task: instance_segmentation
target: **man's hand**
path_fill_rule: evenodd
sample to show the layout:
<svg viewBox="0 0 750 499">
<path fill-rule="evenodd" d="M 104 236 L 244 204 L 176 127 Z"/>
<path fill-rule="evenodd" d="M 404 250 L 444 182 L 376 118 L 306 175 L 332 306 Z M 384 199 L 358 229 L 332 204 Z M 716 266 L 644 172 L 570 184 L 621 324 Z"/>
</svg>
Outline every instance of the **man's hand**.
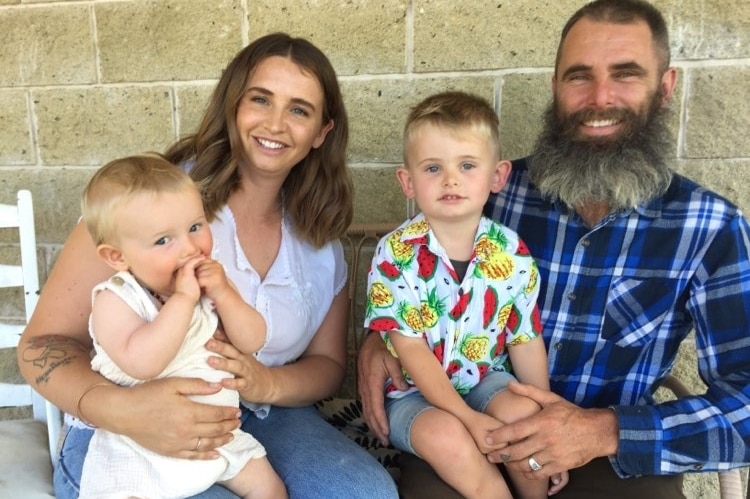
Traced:
<svg viewBox="0 0 750 499">
<path fill-rule="evenodd" d="M 358 376 L 358 389 L 363 408 L 364 418 L 370 429 L 383 445 L 389 445 L 389 426 L 384 407 L 384 389 L 385 381 L 390 377 L 395 385 L 400 390 L 408 390 L 408 385 L 402 376 L 400 363 L 387 350 L 384 343 L 377 332 L 371 332 L 364 340 L 359 353 L 357 362 Z"/>
<path fill-rule="evenodd" d="M 487 443 L 496 450 L 488 454 L 490 461 L 497 463 L 503 463 L 522 472 L 529 479 L 547 478 L 570 469 L 580 467 L 596 457 L 614 455 L 617 451 L 619 430 L 615 412 L 609 409 L 583 409 L 568 402 L 554 393 L 531 386 L 510 381 L 509 387 L 514 393 L 531 398 L 541 406 L 543 410 L 526 419 L 506 425 L 494 431 L 488 436 Z M 543 467 L 538 471 L 532 471 L 528 461 L 531 456 Z"/>
</svg>

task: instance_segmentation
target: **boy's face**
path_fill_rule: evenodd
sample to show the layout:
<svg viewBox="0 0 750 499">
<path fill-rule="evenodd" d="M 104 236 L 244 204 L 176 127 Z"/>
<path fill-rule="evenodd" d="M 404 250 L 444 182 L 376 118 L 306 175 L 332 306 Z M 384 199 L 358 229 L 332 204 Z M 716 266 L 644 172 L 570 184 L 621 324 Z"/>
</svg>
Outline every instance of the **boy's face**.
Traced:
<svg viewBox="0 0 750 499">
<path fill-rule="evenodd" d="M 406 145 L 405 168 L 397 169 L 397 175 L 403 191 L 409 199 L 413 199 L 430 222 L 453 222 L 470 221 L 476 223 L 491 192 L 498 192 L 504 185 L 510 172 L 510 162 L 498 160 L 496 151 L 488 137 L 484 134 L 470 129 L 454 130 L 430 124 L 421 124 Z"/>
<path fill-rule="evenodd" d="M 138 194 L 118 209 L 117 227 L 118 231 L 116 245 L 100 245 L 99 248 L 109 247 L 108 253 L 112 259 L 103 256 L 108 263 L 117 270 L 128 270 L 150 289 L 166 296 L 171 295 L 175 289 L 175 274 L 186 262 L 201 255 L 210 256 L 212 248 L 212 236 L 203 208 L 200 196 L 197 190 L 190 189 L 179 192 L 152 194 Z"/>
</svg>

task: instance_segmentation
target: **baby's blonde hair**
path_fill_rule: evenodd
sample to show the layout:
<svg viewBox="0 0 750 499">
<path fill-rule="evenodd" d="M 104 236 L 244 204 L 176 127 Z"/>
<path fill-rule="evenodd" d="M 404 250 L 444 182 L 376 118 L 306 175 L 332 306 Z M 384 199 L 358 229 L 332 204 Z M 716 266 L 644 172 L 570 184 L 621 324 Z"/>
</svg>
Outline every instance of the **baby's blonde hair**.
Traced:
<svg viewBox="0 0 750 499">
<path fill-rule="evenodd" d="M 121 158 L 111 161 L 99 169 L 90 180 L 83 192 L 81 207 L 83 220 L 96 245 L 115 242 L 117 235 L 117 212 L 120 207 L 135 196 L 146 193 L 157 194 L 165 192 L 174 193 L 192 190 L 198 192 L 194 183 L 187 173 L 161 157 L 156 155 L 142 155 Z"/>
<path fill-rule="evenodd" d="M 412 108 L 407 118 L 404 130 L 404 159 L 405 163 L 409 145 L 419 134 L 420 127 L 425 124 L 435 125 L 457 133 L 468 132 L 484 135 L 491 143 L 498 159 L 501 157 L 499 133 L 499 119 L 491 105 L 484 99 L 476 95 L 458 91 L 448 91 L 429 96 Z"/>
</svg>

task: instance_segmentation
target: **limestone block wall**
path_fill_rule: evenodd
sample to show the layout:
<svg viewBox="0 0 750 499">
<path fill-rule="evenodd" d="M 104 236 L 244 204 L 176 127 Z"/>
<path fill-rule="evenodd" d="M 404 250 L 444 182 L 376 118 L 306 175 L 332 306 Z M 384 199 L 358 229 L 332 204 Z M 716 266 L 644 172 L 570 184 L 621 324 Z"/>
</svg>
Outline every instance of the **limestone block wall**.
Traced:
<svg viewBox="0 0 750 499">
<path fill-rule="evenodd" d="M 356 184 L 356 222 L 402 220 L 407 209 L 392 172 L 401 160 L 400 130 L 409 107 L 431 92 L 461 88 L 490 98 L 500 115 L 505 157 L 512 158 L 526 155 L 540 126 L 540 117 L 549 100 L 553 60 L 562 23 L 584 0 L 474 0 L 467 2 L 443 0 L 0 0 L 0 202 L 11 201 L 17 188 L 30 188 L 34 195 L 43 280 L 65 238 L 79 216 L 78 199 L 84 183 L 99 166 L 117 156 L 162 149 L 179 136 L 194 130 L 213 86 L 231 56 L 255 37 L 278 30 L 309 38 L 329 55 L 340 77 L 351 122 L 349 160 Z M 745 0 L 654 0 L 669 22 L 674 67 L 679 69 L 678 89 L 672 103 L 675 168 L 717 190 L 748 211 L 750 207 L 750 3 Z M 0 317 L 20 317 L 20 300 L 16 296 L 0 295 Z M 0 231 L 0 251 L 12 251 L 8 236 Z M 694 373 L 686 373 L 697 390 L 701 385 Z"/>
</svg>

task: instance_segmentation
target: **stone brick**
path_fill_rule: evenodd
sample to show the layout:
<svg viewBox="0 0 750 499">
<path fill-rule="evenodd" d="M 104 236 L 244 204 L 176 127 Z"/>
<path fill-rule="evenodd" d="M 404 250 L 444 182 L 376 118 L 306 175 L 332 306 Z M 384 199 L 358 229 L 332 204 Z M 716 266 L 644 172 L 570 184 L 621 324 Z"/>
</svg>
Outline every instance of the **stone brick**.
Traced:
<svg viewBox="0 0 750 499">
<path fill-rule="evenodd" d="M 435 78 L 395 80 L 390 79 L 361 81 L 348 81 L 343 83 L 342 90 L 350 119 L 350 136 L 349 157 L 352 162 L 365 162 L 380 161 L 402 163 L 402 133 L 405 120 L 410 108 L 429 95 L 440 91 L 459 90 L 475 93 L 493 102 L 495 78 L 481 76 L 479 77 Z"/>
<path fill-rule="evenodd" d="M 507 75 L 503 78 L 500 119 L 500 135 L 503 157 L 509 159 L 516 159 L 528 155 L 532 148 L 535 140 L 542 128 L 542 121 L 545 109 L 551 101 L 551 71 L 542 73 L 535 73 Z"/>
<path fill-rule="evenodd" d="M 80 197 L 84 187 L 91 175 L 95 172 L 96 168 L 64 168 L 47 167 L 43 168 L 24 168 L 3 170 L 0 179 L 0 202 L 13 202 L 19 189 L 27 189 L 31 191 L 34 205 L 37 245 L 44 246 L 63 242 L 80 217 Z M 9 242 L 13 239 L 0 235 L 0 242 Z"/>
<path fill-rule="evenodd" d="M 398 183 L 395 173 L 395 167 L 358 167 L 351 169 L 355 187 L 354 206 L 354 223 L 372 223 L 401 222 L 407 217 L 407 204 L 406 199 Z"/>
<path fill-rule="evenodd" d="M 178 135 L 182 136 L 196 132 L 205 113 L 206 108 L 216 83 L 202 85 L 194 85 L 183 87 L 179 87 L 175 90 L 177 101 L 177 113 Z"/>
<path fill-rule="evenodd" d="M 365 0 L 317 0 L 313 1 L 285 0 L 262 0 L 249 2 L 250 39 L 272 32 L 282 31 L 294 36 L 307 38 L 327 55 L 339 75 L 350 75 L 364 73 L 382 74 L 404 71 L 406 58 L 404 44 L 406 36 L 405 26 L 406 4 L 403 0 L 382 0 L 378 2 L 369 2 Z"/>
<path fill-rule="evenodd" d="M 3 69 L 0 73 L 0 86 L 49 85 L 92 83 L 96 81 L 95 61 L 89 9 L 83 5 L 67 5 L 65 6 L 43 6 L 22 9 L 18 8 L 0 10 L 0 65 Z"/>
<path fill-rule="evenodd" d="M 750 137 L 750 67 L 739 67 L 718 67 L 690 70 L 688 74 L 690 89 L 687 105 L 687 116 L 685 134 L 685 154 L 687 158 L 750 157 L 750 141 L 740 139 Z"/>
<path fill-rule="evenodd" d="M 135 2 L 107 2 L 95 4 L 102 79 L 106 82 L 178 80 L 217 78 L 225 66 L 242 46 L 242 10 L 239 0 L 170 0 L 166 1 L 144 0 Z"/>
<path fill-rule="evenodd" d="M 658 0 L 653 3 L 662 11 L 669 26 L 672 55 L 674 59 L 726 59 L 750 57 L 750 3 L 745 0 L 725 0 L 713 2 L 707 2 L 703 0 Z"/>
<path fill-rule="evenodd" d="M 491 69 L 517 67 L 552 67 L 554 58 L 563 20 L 580 6 L 580 1 L 564 0 L 556 2 L 530 2 L 525 0 L 456 2 L 452 0 L 428 0 L 415 3 L 414 22 L 414 71 L 419 72 Z"/>
<path fill-rule="evenodd" d="M 675 167 L 676 171 L 692 179 L 706 187 L 720 194 L 741 208 L 744 213 L 750 213 L 750 159 L 729 160 L 725 159 L 708 159 L 704 160 L 680 160 Z"/>
<path fill-rule="evenodd" d="M 38 90 L 32 94 L 38 127 L 38 139 L 42 163 L 46 165 L 100 165 L 117 157 L 155 150 L 160 151 L 175 138 L 172 123 L 172 97 L 170 88 L 165 86 L 149 87 L 124 87 Z"/>
<path fill-rule="evenodd" d="M 9 165 L 27 165 L 33 163 L 35 156 L 30 133 L 27 92 L 18 90 L 0 91 L 0 164 Z"/>
</svg>

